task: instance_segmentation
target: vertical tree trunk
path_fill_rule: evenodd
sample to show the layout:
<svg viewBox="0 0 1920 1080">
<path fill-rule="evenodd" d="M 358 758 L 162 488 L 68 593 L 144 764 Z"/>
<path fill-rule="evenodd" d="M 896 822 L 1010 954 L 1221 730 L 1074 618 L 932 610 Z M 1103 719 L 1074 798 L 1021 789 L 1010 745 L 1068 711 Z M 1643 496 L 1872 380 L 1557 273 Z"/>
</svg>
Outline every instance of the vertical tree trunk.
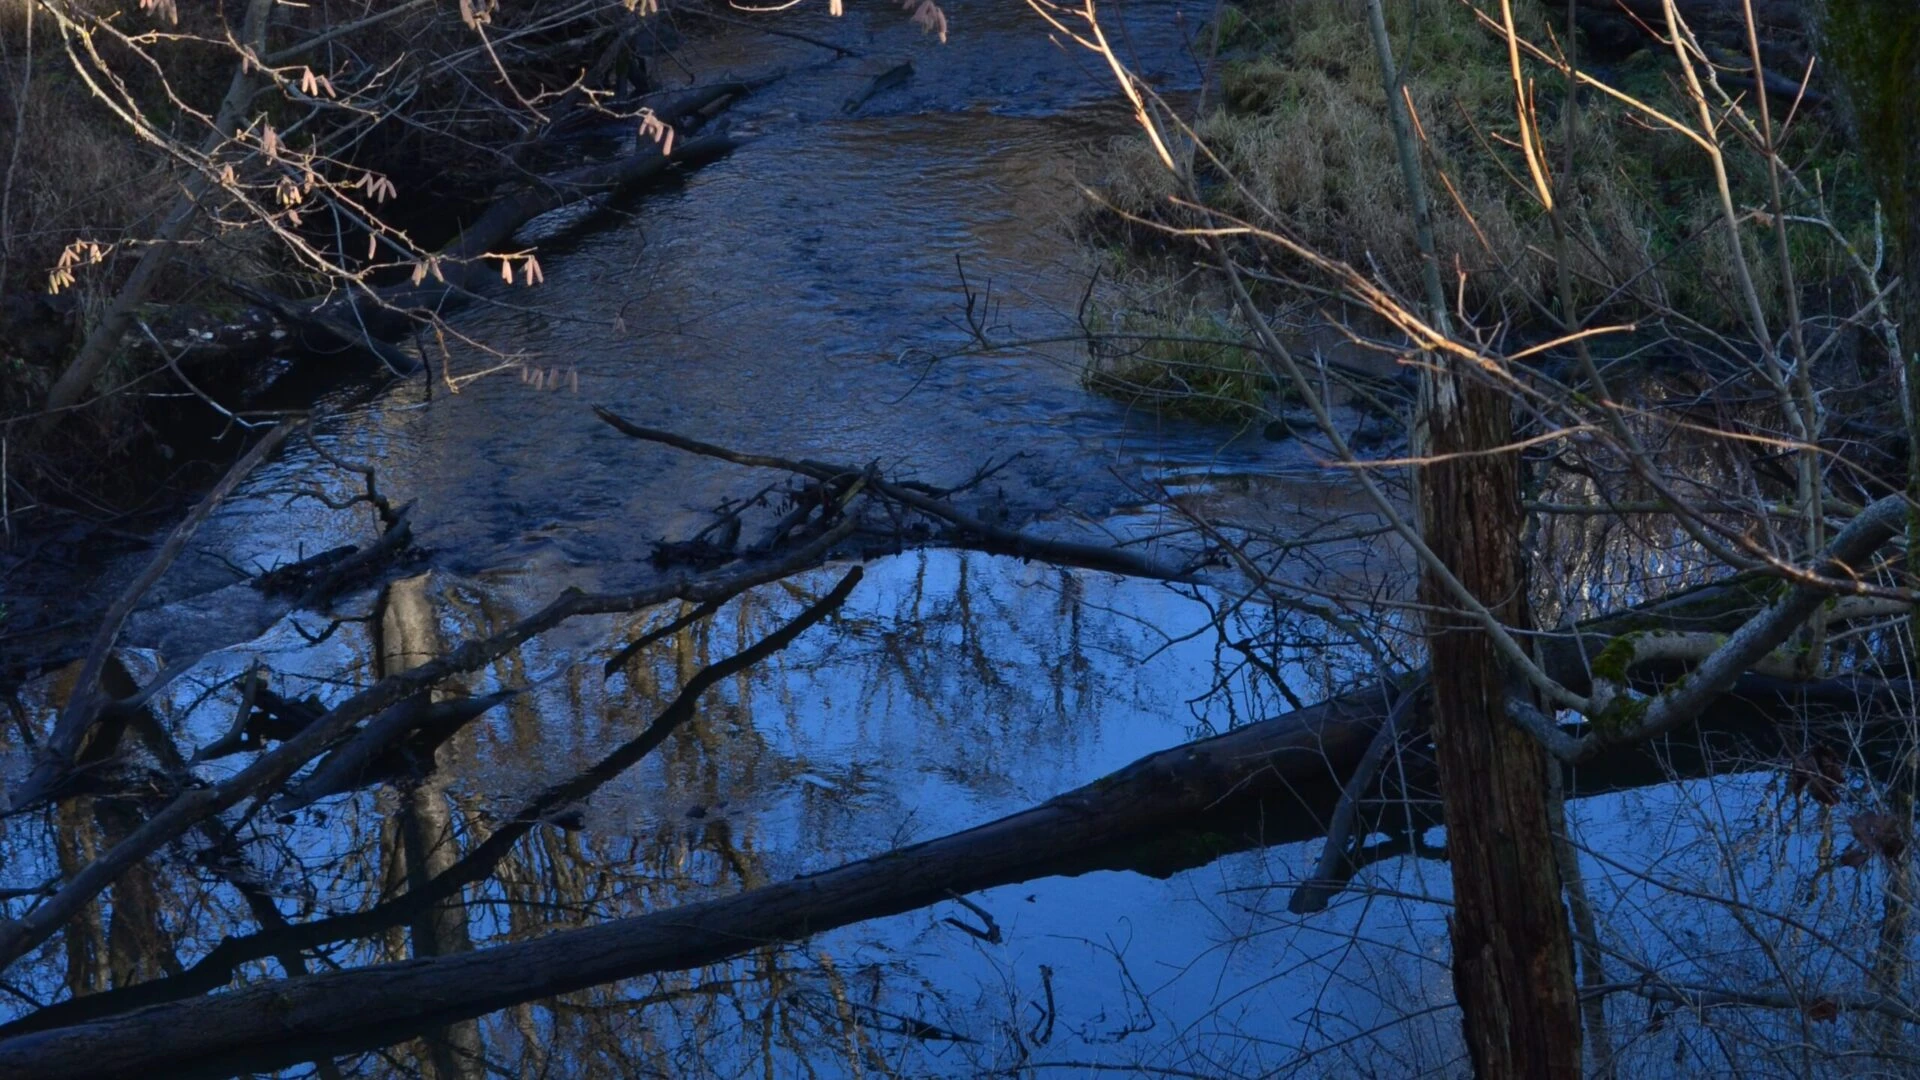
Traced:
<svg viewBox="0 0 1920 1080">
<path fill-rule="evenodd" d="M 1541 747 L 1506 717 L 1509 677 L 1485 633 L 1445 611 L 1455 605 L 1430 574 L 1423 584 L 1424 600 L 1435 608 L 1428 627 L 1434 701 L 1433 727 L 1455 900 L 1451 926 L 1455 990 L 1474 1071 L 1479 1077 L 1542 1080 L 1581 1077 L 1581 1035 L 1570 938 L 1550 825 L 1547 759 Z M 1421 470 L 1422 526 L 1427 543 L 1474 595 L 1509 625 L 1524 625 L 1526 613 L 1519 549 L 1522 522 L 1517 454 L 1484 452 L 1507 444 L 1511 433 L 1511 406 L 1505 395 L 1454 370 L 1429 377 L 1421 395 L 1430 453 L 1441 460 Z"/>
<path fill-rule="evenodd" d="M 1544 1080 L 1581 1076 L 1581 1034 L 1570 937 L 1557 868 L 1546 754 L 1505 714 L 1509 679 L 1486 634 L 1447 616 L 1453 598 L 1431 572 L 1422 581 L 1423 598 L 1435 612 L 1428 625 L 1435 742 L 1455 899 L 1451 925 L 1455 991 L 1476 1076 Z M 1429 547 L 1478 600 L 1510 626 L 1528 622 L 1520 554 L 1522 524 L 1517 454 L 1494 452 L 1511 440 L 1511 403 L 1499 390 L 1465 377 L 1457 359 L 1428 357 L 1446 368 L 1423 368 L 1419 409 L 1413 426 L 1415 452 L 1439 459 L 1416 475 L 1423 538 Z M 1452 336 L 1420 163 L 1381 0 L 1367 0 L 1369 25 L 1423 266 L 1428 318 L 1441 335 Z"/>
</svg>

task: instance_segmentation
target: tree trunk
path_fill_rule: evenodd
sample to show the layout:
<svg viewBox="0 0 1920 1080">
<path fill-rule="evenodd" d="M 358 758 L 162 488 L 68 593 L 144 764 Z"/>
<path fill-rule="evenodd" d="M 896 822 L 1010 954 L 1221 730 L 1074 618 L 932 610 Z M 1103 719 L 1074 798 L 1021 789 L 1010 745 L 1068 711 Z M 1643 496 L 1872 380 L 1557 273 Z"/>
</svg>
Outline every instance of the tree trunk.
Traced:
<svg viewBox="0 0 1920 1080">
<path fill-rule="evenodd" d="M 1433 607 L 1428 629 L 1433 702 L 1432 734 L 1439 775 L 1455 904 L 1450 920 L 1455 990 L 1475 1075 L 1488 1078 L 1578 1078 L 1581 1074 L 1581 1035 L 1570 938 L 1550 827 L 1547 758 L 1542 747 L 1507 718 L 1506 701 L 1512 683 L 1488 636 L 1449 611 L 1458 605 L 1430 572 L 1422 584 L 1424 600 Z M 1430 450 L 1439 460 L 1421 471 L 1422 528 L 1430 547 L 1468 590 L 1508 625 L 1524 628 L 1527 616 L 1519 552 L 1521 525 L 1517 454 L 1492 452 L 1511 440 L 1510 402 L 1499 390 L 1462 376 L 1457 369 L 1427 379 L 1421 398 Z"/>
<path fill-rule="evenodd" d="M 319 1055 L 343 1054 L 415 1038 L 422 1029 L 613 980 L 696 967 L 752 949 L 942 902 L 956 895 L 1046 876 L 1124 869 L 1163 877 L 1245 848 L 1301 841 L 1320 836 L 1346 776 L 1362 758 L 1387 712 L 1385 687 L 1375 683 L 1316 706 L 1156 753 L 1093 783 L 992 823 L 826 871 L 717 899 L 508 945 L 254 985 L 217 994 L 245 960 L 378 933 L 384 923 L 354 914 L 224 943 L 181 978 L 64 1002 L 0 1027 L 0 1076 L 88 1077 L 217 1075 L 282 1068 Z M 1811 736 L 1845 745 L 1884 746 L 1879 734 L 1912 716 L 1913 686 L 1840 679 L 1804 685 L 1751 676 L 1704 712 L 1694 738 L 1660 747 L 1616 746 L 1580 769 L 1574 797 L 1754 768 L 1755 761 L 1790 757 Z M 1417 796 L 1436 785 L 1432 765 L 1415 745 L 1384 776 Z M 1423 729 L 1430 718 L 1416 701 L 1407 730 Z M 1410 807 L 1420 825 L 1428 824 L 1423 803 Z"/>
</svg>

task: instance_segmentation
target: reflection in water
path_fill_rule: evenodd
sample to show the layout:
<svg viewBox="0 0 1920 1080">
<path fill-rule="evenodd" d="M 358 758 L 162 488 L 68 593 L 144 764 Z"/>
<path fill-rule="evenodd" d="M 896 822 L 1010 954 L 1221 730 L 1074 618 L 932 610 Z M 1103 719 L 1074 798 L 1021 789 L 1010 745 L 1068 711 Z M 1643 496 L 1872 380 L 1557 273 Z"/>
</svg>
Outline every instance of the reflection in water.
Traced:
<svg viewBox="0 0 1920 1080">
<path fill-rule="evenodd" d="M 499 943 L 735 892 L 968 826 L 1033 803 L 1194 733 L 1186 697 L 1215 681 L 1213 642 L 1168 640 L 1211 623 L 1208 607 L 1166 588 L 976 556 L 934 551 L 877 562 L 845 608 L 771 661 L 716 687 L 661 749 L 578 804 L 551 812 L 451 907 L 324 949 L 329 964 L 351 965 Z M 466 1075 L 475 1055 L 512 1075 L 716 1075 L 968 1070 L 1017 1061 L 1045 1028 L 1049 1045 L 1129 1061 L 1151 1025 L 1203 1016 L 1205 1001 L 1144 1002 L 1119 965 L 1201 951 L 1219 928 L 1200 924 L 1169 933 L 1192 885 L 1104 876 L 1000 889 L 977 900 L 1007 937 L 990 946 L 944 920 L 980 921 L 959 906 L 864 924 L 794 947 L 770 947 L 729 963 L 582 992 L 429 1034 L 408 1058 L 434 1075 Z M 435 780 L 326 799 L 280 823 L 255 815 L 234 831 L 234 864 L 275 912 L 300 920 L 367 909 L 398 894 L 418 867 L 438 872 L 514 823 L 534 793 L 570 778 L 640 732 L 696 671 L 759 640 L 840 578 L 830 569 L 746 598 L 648 648 L 608 680 L 598 670 L 620 641 L 681 615 L 673 610 L 575 631 L 595 647 L 548 639 L 501 659 L 468 690 L 532 684 L 536 690 L 487 715 L 444 750 Z M 104 940 L 139 934 L 137 954 L 174 973 L 227 937 L 260 928 L 261 911 L 198 850 L 126 883 L 20 973 L 19 989 L 39 1000 L 106 989 L 162 973 L 106 967 Z M 285 628 L 243 650 L 210 658 L 200 687 L 182 687 L 165 709 L 183 746 L 205 745 L 226 730 L 239 689 L 205 690 L 264 659 L 288 696 L 336 696 L 343 655 L 364 682 L 408 648 L 390 615 L 382 623 L 346 627 L 317 646 Z M 436 574 L 391 589 L 431 609 L 445 640 L 479 635 L 526 613 L 516 589 Z M 48 840 L 84 859 L 111 835 L 106 816 L 96 823 L 62 819 L 51 836 L 17 828 L 7 839 L 9 868 L 29 862 Z M 279 978 L 279 961 L 262 956 L 240 978 Z M 67 815 L 103 812 L 117 799 L 74 800 Z M 179 936 L 159 948 L 161 925 Z M 1316 677 L 1296 670 L 1303 693 Z"/>
</svg>

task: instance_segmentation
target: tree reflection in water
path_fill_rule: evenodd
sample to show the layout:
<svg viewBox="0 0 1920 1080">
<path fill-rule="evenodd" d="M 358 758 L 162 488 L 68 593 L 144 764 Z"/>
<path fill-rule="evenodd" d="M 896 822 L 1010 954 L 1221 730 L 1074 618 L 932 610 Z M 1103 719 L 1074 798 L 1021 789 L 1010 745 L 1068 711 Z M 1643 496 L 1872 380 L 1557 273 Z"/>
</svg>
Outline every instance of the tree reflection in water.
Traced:
<svg viewBox="0 0 1920 1080">
<path fill-rule="evenodd" d="M 441 747 L 433 779 L 327 798 L 278 822 L 258 813 L 241 823 L 225 853 L 196 845 L 129 877 L 15 972 L 15 1010 L 190 970 L 225 938 L 264 934 L 236 973 L 240 982 L 279 978 L 302 962 L 298 947 L 270 948 L 276 927 L 330 918 L 339 929 L 311 953 L 316 971 L 498 944 L 741 891 L 968 826 L 1038 801 L 1199 731 L 1214 716 L 1205 698 L 1235 696 L 1237 716 L 1276 706 L 1218 634 L 1176 639 L 1167 628 L 1206 629 L 1215 619 L 1207 603 L 1159 585 L 938 550 L 877 562 L 844 608 L 778 655 L 717 685 L 657 752 L 530 827 L 513 820 L 538 793 L 576 777 L 635 736 L 703 668 L 756 643 L 840 580 L 830 568 L 748 595 L 658 641 L 603 680 L 599 666 L 621 643 L 676 620 L 693 605 L 589 624 L 527 644 L 462 682 L 455 694 L 533 686 Z M 960 930 L 982 918 L 956 905 L 824 934 L 802 946 L 768 946 L 728 962 L 586 990 L 425 1033 L 406 1047 L 340 1061 L 349 1075 L 418 1070 L 435 1075 L 716 1075 L 951 1071 L 1011 1063 L 1047 1044 L 1138 1043 L 1165 1006 L 1124 977 L 1129 950 L 1117 939 L 1190 889 L 1108 874 L 994 891 L 979 902 L 1006 937 L 994 945 Z M 280 695 L 340 697 L 339 670 L 363 685 L 397 660 L 391 593 L 387 623 L 348 624 L 317 645 L 287 627 L 205 663 L 199 684 L 176 690 L 162 717 L 184 748 L 211 743 L 231 724 L 243 673 L 258 659 L 275 670 Z M 72 799 L 48 823 L 14 818 L 6 839 L 8 866 L 72 869 L 115 839 L 126 796 Z M 419 580 L 433 635 L 446 642 L 489 634 L 528 613 L 516 583 L 434 575 Z M 376 908 L 505 835 L 523 833 L 483 880 L 434 909 L 355 927 L 337 917 Z M 1153 918 L 1154 954 L 1202 954 L 1221 928 Z M 1275 655 L 1302 694 L 1322 694 L 1335 674 Z M 52 681 L 33 690 L 27 725 L 44 725 L 60 690 Z"/>
</svg>

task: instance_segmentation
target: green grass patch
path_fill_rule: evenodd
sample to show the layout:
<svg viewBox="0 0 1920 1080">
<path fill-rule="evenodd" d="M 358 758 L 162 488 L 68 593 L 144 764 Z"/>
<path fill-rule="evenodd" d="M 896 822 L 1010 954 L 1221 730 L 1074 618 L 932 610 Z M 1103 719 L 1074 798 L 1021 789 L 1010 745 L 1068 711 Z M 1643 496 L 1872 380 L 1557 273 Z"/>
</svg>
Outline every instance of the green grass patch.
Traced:
<svg viewBox="0 0 1920 1080">
<path fill-rule="evenodd" d="M 1082 379 L 1088 390 L 1163 414 L 1216 422 L 1249 422 L 1265 415 L 1267 404 L 1275 397 L 1276 385 L 1260 355 L 1244 345 L 1246 328 L 1236 319 L 1197 307 L 1173 313 L 1132 310 L 1110 313 L 1103 319 L 1109 329 L 1091 338 L 1090 354 Z"/>
</svg>

